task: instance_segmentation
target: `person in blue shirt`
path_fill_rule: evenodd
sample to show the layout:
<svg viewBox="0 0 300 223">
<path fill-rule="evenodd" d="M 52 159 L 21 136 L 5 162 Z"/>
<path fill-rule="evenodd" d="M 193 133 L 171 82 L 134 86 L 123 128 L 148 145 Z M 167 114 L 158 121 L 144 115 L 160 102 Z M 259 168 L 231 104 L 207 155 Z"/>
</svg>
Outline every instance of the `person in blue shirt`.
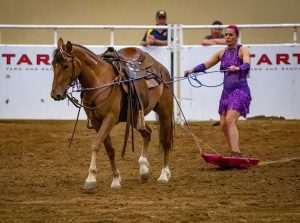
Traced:
<svg viewBox="0 0 300 223">
<path fill-rule="evenodd" d="M 166 29 L 148 29 L 143 38 L 141 44 L 143 46 L 167 46 L 168 44 L 168 30 Z M 158 10 L 156 14 L 156 25 L 159 26 L 167 25 L 167 15 L 166 11 L 162 10 Z"/>
</svg>

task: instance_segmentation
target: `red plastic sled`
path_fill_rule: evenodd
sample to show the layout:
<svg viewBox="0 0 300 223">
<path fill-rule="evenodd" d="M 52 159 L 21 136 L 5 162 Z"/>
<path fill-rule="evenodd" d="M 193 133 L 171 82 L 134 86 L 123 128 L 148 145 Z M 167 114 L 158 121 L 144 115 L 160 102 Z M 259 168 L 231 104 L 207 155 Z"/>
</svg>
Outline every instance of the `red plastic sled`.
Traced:
<svg viewBox="0 0 300 223">
<path fill-rule="evenodd" d="M 258 164 L 259 160 L 259 159 L 254 158 L 240 157 L 232 157 L 217 155 L 218 154 L 201 153 L 201 155 L 206 162 L 212 164 L 219 166 L 221 168 L 227 169 L 232 168 L 247 168 Z"/>
</svg>

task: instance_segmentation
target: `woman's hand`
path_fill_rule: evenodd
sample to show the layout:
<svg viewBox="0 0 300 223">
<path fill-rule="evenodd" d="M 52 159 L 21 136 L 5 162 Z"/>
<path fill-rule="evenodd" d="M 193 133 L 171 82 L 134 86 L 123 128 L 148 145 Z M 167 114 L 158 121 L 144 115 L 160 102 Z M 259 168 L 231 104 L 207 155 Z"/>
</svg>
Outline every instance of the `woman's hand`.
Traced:
<svg viewBox="0 0 300 223">
<path fill-rule="evenodd" d="M 186 71 L 184 71 L 184 77 L 188 77 L 190 75 L 188 74 L 194 73 L 194 68 L 191 69 Z"/>
<path fill-rule="evenodd" d="M 240 67 L 232 65 L 233 66 L 228 67 L 229 70 L 234 71 L 239 71 L 240 69 Z"/>
</svg>

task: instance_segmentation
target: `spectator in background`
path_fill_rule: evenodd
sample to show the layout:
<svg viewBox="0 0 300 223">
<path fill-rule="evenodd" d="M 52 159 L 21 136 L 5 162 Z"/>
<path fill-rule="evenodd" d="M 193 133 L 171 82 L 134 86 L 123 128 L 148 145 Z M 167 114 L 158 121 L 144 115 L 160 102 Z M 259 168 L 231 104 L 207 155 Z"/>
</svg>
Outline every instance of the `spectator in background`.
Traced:
<svg viewBox="0 0 300 223">
<path fill-rule="evenodd" d="M 168 42 L 167 40 L 168 38 L 168 30 L 166 29 L 148 29 L 144 36 L 142 41 L 141 44 L 143 46 L 167 46 Z M 166 11 L 162 10 L 158 10 L 156 14 L 156 25 L 159 26 L 167 25 L 167 15 Z"/>
<path fill-rule="evenodd" d="M 216 27 L 211 29 L 211 34 L 204 37 L 202 41 L 202 45 L 208 46 L 209 45 L 224 45 L 226 44 L 224 35 L 223 34 L 223 28 L 220 28 Z M 219 21 L 215 21 L 211 24 L 214 25 L 224 25 Z"/>
</svg>

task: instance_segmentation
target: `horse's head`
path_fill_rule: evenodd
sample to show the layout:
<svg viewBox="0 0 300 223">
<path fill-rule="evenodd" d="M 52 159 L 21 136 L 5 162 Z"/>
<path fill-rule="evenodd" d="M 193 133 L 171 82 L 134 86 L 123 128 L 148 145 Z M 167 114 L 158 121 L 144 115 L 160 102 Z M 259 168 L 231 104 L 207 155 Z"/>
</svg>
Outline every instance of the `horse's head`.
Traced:
<svg viewBox="0 0 300 223">
<path fill-rule="evenodd" d="M 65 45 L 63 41 L 60 37 L 57 44 L 57 48 L 54 52 L 53 55 L 53 59 L 52 63 L 54 74 L 52 85 L 51 97 L 55 100 L 62 100 L 66 98 L 66 93 L 72 81 L 76 79 L 77 77 L 75 69 L 76 64 L 75 63 L 75 57 L 73 51 L 72 45 L 70 41 L 68 41 L 66 45 Z"/>
</svg>

